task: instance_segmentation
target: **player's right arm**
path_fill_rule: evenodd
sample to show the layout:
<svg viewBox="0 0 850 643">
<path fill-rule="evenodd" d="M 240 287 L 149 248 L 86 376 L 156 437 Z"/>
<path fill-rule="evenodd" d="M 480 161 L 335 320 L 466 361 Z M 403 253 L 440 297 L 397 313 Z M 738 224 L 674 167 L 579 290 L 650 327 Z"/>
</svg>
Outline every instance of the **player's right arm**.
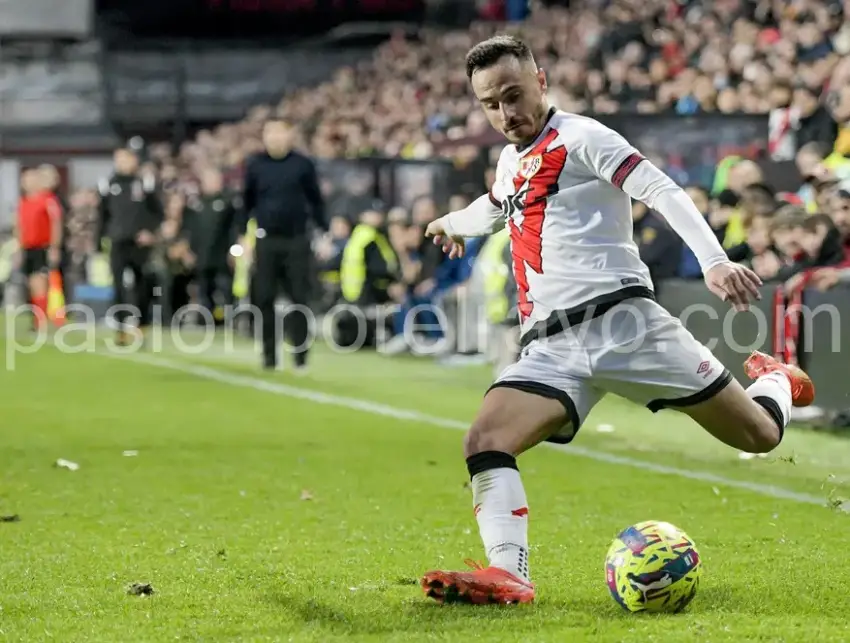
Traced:
<svg viewBox="0 0 850 643">
<path fill-rule="evenodd" d="M 425 232 L 426 237 L 433 237 L 435 245 L 442 245 L 444 252 L 448 253 L 450 258 L 463 256 L 465 245 L 464 239 L 468 237 L 486 236 L 500 230 L 504 225 L 501 206 L 496 205 L 496 201 L 491 192 L 478 198 L 465 208 L 448 214 L 430 223 Z"/>
<path fill-rule="evenodd" d="M 496 180 L 488 193 L 479 197 L 464 209 L 449 213 L 429 224 L 425 233 L 427 237 L 433 237 L 435 245 L 442 245 L 444 252 L 448 253 L 450 258 L 463 256 L 465 245 L 464 238 L 486 236 L 502 230 L 505 224 L 501 202 L 499 185 L 500 167 L 497 165 Z"/>
</svg>

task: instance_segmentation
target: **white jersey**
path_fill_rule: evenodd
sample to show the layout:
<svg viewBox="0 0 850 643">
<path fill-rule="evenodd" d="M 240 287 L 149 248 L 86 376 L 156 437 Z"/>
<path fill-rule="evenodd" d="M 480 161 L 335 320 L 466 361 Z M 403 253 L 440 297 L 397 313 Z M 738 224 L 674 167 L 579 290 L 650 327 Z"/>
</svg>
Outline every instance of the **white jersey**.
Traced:
<svg viewBox="0 0 850 643">
<path fill-rule="evenodd" d="M 493 204 L 501 208 L 511 236 L 514 274 L 517 282 L 520 319 L 524 333 L 537 321 L 544 320 L 555 311 L 571 311 L 630 287 L 653 288 L 650 276 L 634 242 L 630 197 L 622 189 L 627 178 L 644 159 L 623 137 L 593 119 L 553 110 L 546 126 L 534 142 L 524 149 L 511 145 L 504 147 L 498 162 L 495 181 L 490 194 Z"/>
<path fill-rule="evenodd" d="M 450 238 L 488 235 L 507 225 L 510 231 L 514 275 L 517 283 L 521 329 L 524 335 L 538 322 L 550 321 L 540 325 L 557 330 L 551 323 L 564 321 L 564 313 L 581 313 L 592 306 L 596 315 L 604 311 L 604 305 L 632 297 L 652 297 L 652 281 L 632 236 L 631 198 L 638 200 L 660 213 L 697 257 L 704 272 L 729 260 L 707 222 L 685 192 L 617 133 L 593 119 L 552 109 L 547 122 L 536 140 L 522 150 L 512 145 L 504 148 L 498 162 L 495 182 L 489 194 L 482 196 L 465 209 L 447 214 L 439 223 Z M 568 316 L 566 326 L 574 323 Z"/>
</svg>

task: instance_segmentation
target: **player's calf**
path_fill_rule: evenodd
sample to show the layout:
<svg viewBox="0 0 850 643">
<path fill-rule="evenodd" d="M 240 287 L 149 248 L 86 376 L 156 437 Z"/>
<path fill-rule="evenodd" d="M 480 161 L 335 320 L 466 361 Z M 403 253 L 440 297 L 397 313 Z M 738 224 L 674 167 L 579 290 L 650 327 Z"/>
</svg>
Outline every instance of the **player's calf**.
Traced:
<svg viewBox="0 0 850 643">
<path fill-rule="evenodd" d="M 719 393 L 710 399 L 683 410 L 711 434 L 729 446 L 748 453 L 765 453 L 774 449 L 780 443 L 787 420 L 783 417 L 781 408 L 769 399 L 758 401 L 753 399 L 739 383 L 734 380 Z"/>
<path fill-rule="evenodd" d="M 814 388 L 809 376 L 797 367 L 784 365 L 767 355 L 755 351 L 745 363 L 746 373 L 756 381 L 745 390 L 738 382 L 733 381 L 718 394 L 709 400 L 689 408 L 686 412 L 717 438 L 735 448 L 751 453 L 766 453 L 776 448 L 782 440 L 785 428 L 789 424 L 791 407 L 810 405 L 814 397 Z"/>
<path fill-rule="evenodd" d="M 486 395 L 481 409 L 465 438 L 464 450 L 473 493 L 473 509 L 488 559 L 492 568 L 503 570 L 523 581 L 529 580 L 527 524 L 529 511 L 526 497 L 516 460 L 516 456 L 547 438 L 563 425 L 566 419 L 566 411 L 560 402 L 523 390 L 512 385 L 493 387 Z"/>
</svg>

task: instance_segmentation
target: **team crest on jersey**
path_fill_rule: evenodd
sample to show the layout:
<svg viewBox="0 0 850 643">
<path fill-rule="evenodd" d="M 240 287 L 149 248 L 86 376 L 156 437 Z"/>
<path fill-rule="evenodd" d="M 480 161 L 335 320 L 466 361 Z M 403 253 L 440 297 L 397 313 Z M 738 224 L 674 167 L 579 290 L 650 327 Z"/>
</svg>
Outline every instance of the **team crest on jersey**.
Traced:
<svg viewBox="0 0 850 643">
<path fill-rule="evenodd" d="M 526 179 L 530 179 L 541 169 L 542 163 L 542 155 L 534 155 L 525 157 L 520 160 L 519 171 L 520 176 Z"/>
</svg>

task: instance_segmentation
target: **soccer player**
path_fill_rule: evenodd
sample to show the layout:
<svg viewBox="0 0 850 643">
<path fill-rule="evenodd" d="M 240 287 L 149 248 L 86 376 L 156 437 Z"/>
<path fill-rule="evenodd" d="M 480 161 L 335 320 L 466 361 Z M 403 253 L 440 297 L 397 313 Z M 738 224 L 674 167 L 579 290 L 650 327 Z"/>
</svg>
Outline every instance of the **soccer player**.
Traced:
<svg viewBox="0 0 850 643">
<path fill-rule="evenodd" d="M 33 323 L 35 329 L 39 329 L 47 318 L 48 286 L 48 268 L 58 268 L 61 256 L 62 232 L 62 209 L 58 200 L 44 180 L 43 174 L 36 170 L 30 169 L 24 171 L 21 176 L 22 196 L 19 203 L 17 232 L 21 255 L 21 270 L 28 280 L 29 294 L 34 313 Z"/>
<path fill-rule="evenodd" d="M 517 282 L 522 351 L 519 360 L 505 369 L 485 395 L 481 409 L 465 437 L 464 450 L 473 490 L 473 507 L 490 566 L 462 572 L 430 571 L 421 579 L 425 593 L 440 602 L 509 603 L 533 601 L 535 589 L 530 580 L 527 527 L 529 507 L 515 458 L 542 441 L 569 443 L 592 408 L 606 392 L 613 392 L 656 411 L 665 408 L 680 410 L 725 444 L 748 453 L 767 452 L 779 445 L 792 407 L 810 405 L 815 394 L 811 380 L 799 369 L 756 352 L 746 361 L 746 372 L 755 382 L 745 389 L 683 325 L 656 302 L 649 274 L 632 240 L 631 198 L 638 200 L 662 215 L 698 258 L 709 290 L 741 311 L 758 294 L 759 278 L 747 268 L 730 262 L 707 223 L 686 193 L 618 134 L 594 120 L 556 110 L 546 102 L 547 81 L 527 45 L 511 36 L 498 36 L 476 45 L 466 56 L 467 75 L 489 121 L 510 142 L 501 153 L 492 190 L 461 211 L 452 212 L 433 222 L 425 232 L 451 256 L 463 255 L 464 238 L 487 235 L 507 226 L 510 232 L 514 274 Z"/>
</svg>

